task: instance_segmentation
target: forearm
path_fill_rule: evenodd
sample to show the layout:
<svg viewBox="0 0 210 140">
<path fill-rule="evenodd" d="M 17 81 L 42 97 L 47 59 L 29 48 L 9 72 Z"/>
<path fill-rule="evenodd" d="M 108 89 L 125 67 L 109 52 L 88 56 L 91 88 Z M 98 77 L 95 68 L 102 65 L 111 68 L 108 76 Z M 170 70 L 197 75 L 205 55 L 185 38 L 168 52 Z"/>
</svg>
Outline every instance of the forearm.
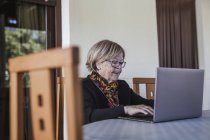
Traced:
<svg viewBox="0 0 210 140">
<path fill-rule="evenodd" d="M 85 122 L 88 123 L 98 121 L 108 119 L 113 119 L 118 117 L 126 113 L 124 111 L 124 106 L 120 106 L 118 107 L 111 108 L 99 109 L 95 109 L 88 113 L 87 111 L 86 114 L 86 118 L 87 116 L 88 120 L 87 119 L 85 120 L 89 122 Z"/>
<path fill-rule="evenodd" d="M 142 97 L 131 91 L 131 104 L 133 105 L 137 105 L 142 104 L 150 106 L 153 108 L 154 104 L 154 100 L 149 100 Z"/>
</svg>

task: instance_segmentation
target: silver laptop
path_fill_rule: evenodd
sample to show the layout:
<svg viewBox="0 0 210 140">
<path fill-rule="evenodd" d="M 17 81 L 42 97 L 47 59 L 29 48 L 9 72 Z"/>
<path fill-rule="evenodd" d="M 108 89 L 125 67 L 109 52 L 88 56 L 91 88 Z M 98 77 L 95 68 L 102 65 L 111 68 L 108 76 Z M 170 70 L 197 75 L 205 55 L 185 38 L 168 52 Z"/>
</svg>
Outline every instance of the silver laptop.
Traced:
<svg viewBox="0 0 210 140">
<path fill-rule="evenodd" d="M 154 111 L 154 116 L 136 116 L 122 117 L 120 118 L 127 119 L 128 119 L 140 121 L 148 121 L 157 122 L 168 121 L 191 118 L 200 117 L 202 113 L 203 88 L 204 78 L 204 70 L 196 69 L 173 68 L 157 68 L 156 88 L 155 92 Z"/>
</svg>

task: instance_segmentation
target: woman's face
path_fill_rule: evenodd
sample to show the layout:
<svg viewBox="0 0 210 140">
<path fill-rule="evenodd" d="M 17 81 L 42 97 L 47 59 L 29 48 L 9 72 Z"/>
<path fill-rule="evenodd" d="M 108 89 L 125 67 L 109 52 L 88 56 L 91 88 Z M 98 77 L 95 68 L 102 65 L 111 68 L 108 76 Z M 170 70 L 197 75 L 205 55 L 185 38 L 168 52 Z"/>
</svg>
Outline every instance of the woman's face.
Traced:
<svg viewBox="0 0 210 140">
<path fill-rule="evenodd" d="M 119 76 L 122 71 L 122 66 L 124 62 L 123 54 L 121 52 L 120 54 L 113 58 L 100 63 L 96 63 L 97 68 L 98 68 L 97 72 L 103 77 L 107 80 L 108 80 L 109 83 L 114 81 L 118 80 Z"/>
</svg>

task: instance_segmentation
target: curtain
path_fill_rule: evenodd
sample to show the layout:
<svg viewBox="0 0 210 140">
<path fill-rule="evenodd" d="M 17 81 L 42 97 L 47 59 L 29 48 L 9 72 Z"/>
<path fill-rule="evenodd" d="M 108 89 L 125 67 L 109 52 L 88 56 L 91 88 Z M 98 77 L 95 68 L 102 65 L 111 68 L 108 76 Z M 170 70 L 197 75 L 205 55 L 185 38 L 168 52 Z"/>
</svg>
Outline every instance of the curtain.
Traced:
<svg viewBox="0 0 210 140">
<path fill-rule="evenodd" d="M 167 67 L 188 68 L 198 68 L 198 59 L 197 36 L 196 30 L 195 7 L 195 0 L 156 0 L 157 12 L 158 39 L 159 55 L 159 66 L 162 67 Z"/>
<path fill-rule="evenodd" d="M 23 28 L 35 30 L 46 30 L 45 28 L 46 24 L 45 15 L 45 7 L 41 5 L 37 4 L 26 3 L 22 3 L 19 8 L 19 18 L 20 28 Z"/>
</svg>

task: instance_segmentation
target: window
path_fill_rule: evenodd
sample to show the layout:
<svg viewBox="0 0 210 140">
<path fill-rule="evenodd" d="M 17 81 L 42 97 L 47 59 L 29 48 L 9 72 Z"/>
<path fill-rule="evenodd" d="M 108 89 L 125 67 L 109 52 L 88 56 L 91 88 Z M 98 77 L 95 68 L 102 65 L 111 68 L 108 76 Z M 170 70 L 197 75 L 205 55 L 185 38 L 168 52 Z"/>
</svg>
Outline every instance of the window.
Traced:
<svg viewBox="0 0 210 140">
<path fill-rule="evenodd" d="M 61 0 L 1 0 L 0 3 L 0 65 L 0 125 L 0 138 L 5 139 L 5 140 L 9 139 L 9 95 L 9 83 L 8 60 L 9 58 L 21 55 L 43 51 L 47 50 L 49 48 L 57 46 L 61 46 L 61 19 L 55 19 L 61 17 L 57 15 L 61 15 L 60 10 L 61 12 L 60 6 Z M 27 73 L 25 73 L 23 77 L 25 84 L 25 91 L 28 92 L 28 84 Z M 30 130 L 27 130 L 25 137 L 25 139 L 31 140 Z M 26 120 L 29 118 L 30 112 L 26 110 Z M 29 122 L 26 122 L 26 127 L 30 126 L 30 124 L 27 124 Z M 27 109 L 27 103 L 26 105 Z"/>
</svg>

